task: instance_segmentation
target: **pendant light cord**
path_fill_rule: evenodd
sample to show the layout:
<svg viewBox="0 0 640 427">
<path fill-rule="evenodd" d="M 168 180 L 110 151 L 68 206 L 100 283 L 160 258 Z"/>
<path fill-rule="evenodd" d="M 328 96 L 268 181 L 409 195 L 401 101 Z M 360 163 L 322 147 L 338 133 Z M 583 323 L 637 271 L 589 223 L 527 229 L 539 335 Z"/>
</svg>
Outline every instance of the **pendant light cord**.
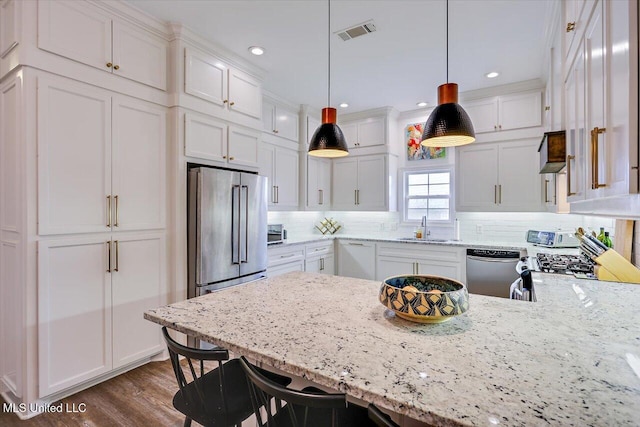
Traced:
<svg viewBox="0 0 640 427">
<path fill-rule="evenodd" d="M 448 46 L 449 38 L 449 19 L 448 21 L 449 13 L 449 2 L 450 1 L 446 0 L 446 79 L 447 85 L 449 82 L 448 66 L 449 56 Z"/>
<path fill-rule="evenodd" d="M 328 39 L 327 37 L 328 43 L 328 90 L 327 99 L 328 97 L 327 107 L 331 107 L 331 93 L 330 89 L 331 85 L 331 2 L 332 1 L 328 0 Z"/>
</svg>

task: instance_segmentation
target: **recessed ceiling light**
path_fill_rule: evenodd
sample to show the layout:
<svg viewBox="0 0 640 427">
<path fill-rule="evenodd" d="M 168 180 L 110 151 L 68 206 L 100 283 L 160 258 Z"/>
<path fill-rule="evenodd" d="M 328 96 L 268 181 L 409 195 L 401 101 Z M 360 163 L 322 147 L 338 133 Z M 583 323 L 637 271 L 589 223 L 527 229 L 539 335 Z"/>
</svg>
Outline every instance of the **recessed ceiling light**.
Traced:
<svg viewBox="0 0 640 427">
<path fill-rule="evenodd" d="M 345 108 L 349 107 L 349 104 L 348 103 L 342 103 L 339 105 L 341 108 Z"/>
<path fill-rule="evenodd" d="M 498 72 L 490 72 L 486 74 L 486 77 L 489 78 L 494 78 L 500 75 L 499 74 Z"/>
<path fill-rule="evenodd" d="M 254 55 L 259 56 L 264 54 L 265 53 L 265 49 L 261 47 L 257 46 L 250 46 L 248 50 Z"/>
<path fill-rule="evenodd" d="M 424 102 L 418 102 L 416 105 L 419 107 L 424 107 L 428 105 L 428 103 L 423 101 Z"/>
</svg>

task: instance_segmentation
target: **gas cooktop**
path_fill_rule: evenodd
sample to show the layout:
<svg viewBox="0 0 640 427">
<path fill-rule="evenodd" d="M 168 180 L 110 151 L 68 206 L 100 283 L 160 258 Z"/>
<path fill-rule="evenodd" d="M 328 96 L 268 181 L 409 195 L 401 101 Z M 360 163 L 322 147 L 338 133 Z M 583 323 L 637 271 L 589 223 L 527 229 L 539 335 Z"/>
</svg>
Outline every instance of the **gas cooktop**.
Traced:
<svg viewBox="0 0 640 427">
<path fill-rule="evenodd" d="M 536 257 L 539 269 L 541 272 L 562 274 L 572 274 L 578 277 L 594 277 L 594 263 L 582 254 L 578 255 L 564 255 L 545 253 L 538 253 Z"/>
</svg>

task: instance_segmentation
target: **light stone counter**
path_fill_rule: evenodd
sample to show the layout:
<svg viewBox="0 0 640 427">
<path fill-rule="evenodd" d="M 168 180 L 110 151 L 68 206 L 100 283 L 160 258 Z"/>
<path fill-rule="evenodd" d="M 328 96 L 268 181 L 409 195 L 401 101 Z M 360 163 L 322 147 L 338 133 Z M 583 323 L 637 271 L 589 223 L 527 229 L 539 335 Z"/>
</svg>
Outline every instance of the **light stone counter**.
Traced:
<svg viewBox="0 0 640 427">
<path fill-rule="evenodd" d="M 534 277 L 538 302 L 532 303 L 470 294 L 470 308 L 468 312 L 445 323 L 432 325 L 416 324 L 395 317 L 377 301 L 379 282 L 307 273 L 290 273 L 283 276 L 262 280 L 146 312 L 145 318 L 212 343 L 289 373 L 344 392 L 353 397 L 434 425 L 511 426 L 638 426 L 640 418 L 640 286 L 584 280 L 536 273 Z"/>
</svg>

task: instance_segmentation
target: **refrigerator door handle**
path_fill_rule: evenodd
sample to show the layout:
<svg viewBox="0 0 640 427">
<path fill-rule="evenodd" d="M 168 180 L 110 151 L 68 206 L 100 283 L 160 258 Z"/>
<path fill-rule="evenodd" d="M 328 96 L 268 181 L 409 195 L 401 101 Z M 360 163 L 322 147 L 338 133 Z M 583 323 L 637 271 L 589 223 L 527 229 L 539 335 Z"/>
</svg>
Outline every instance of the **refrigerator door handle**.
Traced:
<svg viewBox="0 0 640 427">
<path fill-rule="evenodd" d="M 240 217 L 241 211 L 241 185 L 232 185 L 232 240 L 231 238 L 232 245 L 232 264 L 241 264 L 240 256 L 241 234 L 241 221 Z"/>
<path fill-rule="evenodd" d="M 241 241 L 240 256 L 240 263 L 248 263 L 248 234 L 249 226 L 249 190 L 247 185 L 241 185 L 240 194 L 241 196 L 244 189 L 245 193 L 245 197 L 243 201 L 241 198 L 241 216 L 244 214 L 244 220 L 241 219 L 240 227 L 241 229 L 241 233 L 240 235 L 242 239 Z"/>
</svg>

